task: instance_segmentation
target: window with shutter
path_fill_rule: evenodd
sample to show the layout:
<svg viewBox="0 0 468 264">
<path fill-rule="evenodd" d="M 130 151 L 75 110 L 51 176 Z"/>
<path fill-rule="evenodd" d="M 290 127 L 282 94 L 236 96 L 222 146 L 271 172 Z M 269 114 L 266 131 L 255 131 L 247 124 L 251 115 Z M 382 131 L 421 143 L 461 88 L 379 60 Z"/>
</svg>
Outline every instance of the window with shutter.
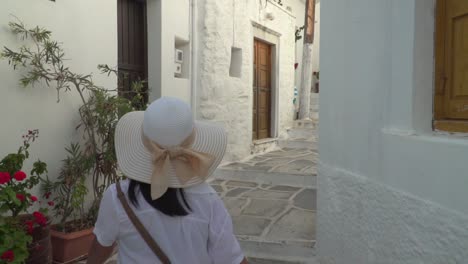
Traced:
<svg viewBox="0 0 468 264">
<path fill-rule="evenodd" d="M 434 129 L 454 132 L 468 132 L 468 0 L 438 0 L 436 10 L 436 27 L 435 50 L 435 84 L 434 107 Z"/>
</svg>

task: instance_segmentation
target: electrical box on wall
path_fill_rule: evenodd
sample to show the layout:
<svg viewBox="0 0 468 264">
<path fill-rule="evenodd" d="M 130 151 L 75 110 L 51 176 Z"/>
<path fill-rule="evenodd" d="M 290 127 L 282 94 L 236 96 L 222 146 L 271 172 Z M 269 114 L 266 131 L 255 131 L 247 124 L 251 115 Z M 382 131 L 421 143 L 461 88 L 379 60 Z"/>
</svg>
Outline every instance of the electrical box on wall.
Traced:
<svg viewBox="0 0 468 264">
<path fill-rule="evenodd" d="M 183 62 L 183 51 L 179 49 L 175 49 L 175 62 L 178 63 L 182 64 Z"/>
<path fill-rule="evenodd" d="M 180 63 L 176 63 L 178 62 L 174 63 L 174 72 L 175 76 L 179 77 L 182 73 L 182 64 Z"/>
</svg>

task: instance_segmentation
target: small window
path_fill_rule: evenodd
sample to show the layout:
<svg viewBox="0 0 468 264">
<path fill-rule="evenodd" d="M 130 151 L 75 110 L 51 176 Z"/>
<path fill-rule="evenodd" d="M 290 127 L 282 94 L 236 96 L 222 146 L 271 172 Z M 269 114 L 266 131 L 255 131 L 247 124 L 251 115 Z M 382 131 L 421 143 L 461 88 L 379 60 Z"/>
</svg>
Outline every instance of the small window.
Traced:
<svg viewBox="0 0 468 264">
<path fill-rule="evenodd" d="M 468 0 L 438 0 L 436 10 L 435 62 L 435 82 L 434 105 L 434 129 L 455 132 L 468 132 Z"/>
<path fill-rule="evenodd" d="M 232 77 L 241 78 L 242 62 L 242 49 L 233 47 L 231 49 L 231 59 L 230 64 L 229 75 Z"/>
</svg>

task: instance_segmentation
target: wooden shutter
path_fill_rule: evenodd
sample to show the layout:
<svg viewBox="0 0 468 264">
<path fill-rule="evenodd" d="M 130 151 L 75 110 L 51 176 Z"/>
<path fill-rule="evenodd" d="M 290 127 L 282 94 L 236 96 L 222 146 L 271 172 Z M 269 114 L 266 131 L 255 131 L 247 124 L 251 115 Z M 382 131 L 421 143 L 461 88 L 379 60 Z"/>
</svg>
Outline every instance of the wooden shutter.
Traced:
<svg viewBox="0 0 468 264">
<path fill-rule="evenodd" d="M 468 132 L 468 0 L 440 0 L 437 2 L 436 43 L 436 59 L 435 100 L 434 127 L 438 129 L 459 132 Z"/>
</svg>

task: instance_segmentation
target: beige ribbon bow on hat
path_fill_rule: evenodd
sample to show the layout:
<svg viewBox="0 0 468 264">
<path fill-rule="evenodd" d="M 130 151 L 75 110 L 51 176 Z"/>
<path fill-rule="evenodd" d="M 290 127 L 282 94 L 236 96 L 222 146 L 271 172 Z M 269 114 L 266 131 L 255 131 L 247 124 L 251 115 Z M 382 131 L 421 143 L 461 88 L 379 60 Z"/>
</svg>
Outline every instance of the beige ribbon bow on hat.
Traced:
<svg viewBox="0 0 468 264">
<path fill-rule="evenodd" d="M 169 148 L 164 148 L 154 142 L 144 135 L 142 135 L 144 145 L 152 154 L 153 171 L 151 181 L 151 195 L 152 199 L 156 199 L 162 196 L 166 192 L 169 187 L 169 170 L 172 165 L 175 170 L 175 173 L 182 185 L 195 177 L 198 177 L 204 180 L 208 177 L 209 170 L 215 160 L 215 156 L 205 153 L 193 150 L 191 147 L 195 139 L 195 129 L 191 135 L 178 146 Z"/>
</svg>

